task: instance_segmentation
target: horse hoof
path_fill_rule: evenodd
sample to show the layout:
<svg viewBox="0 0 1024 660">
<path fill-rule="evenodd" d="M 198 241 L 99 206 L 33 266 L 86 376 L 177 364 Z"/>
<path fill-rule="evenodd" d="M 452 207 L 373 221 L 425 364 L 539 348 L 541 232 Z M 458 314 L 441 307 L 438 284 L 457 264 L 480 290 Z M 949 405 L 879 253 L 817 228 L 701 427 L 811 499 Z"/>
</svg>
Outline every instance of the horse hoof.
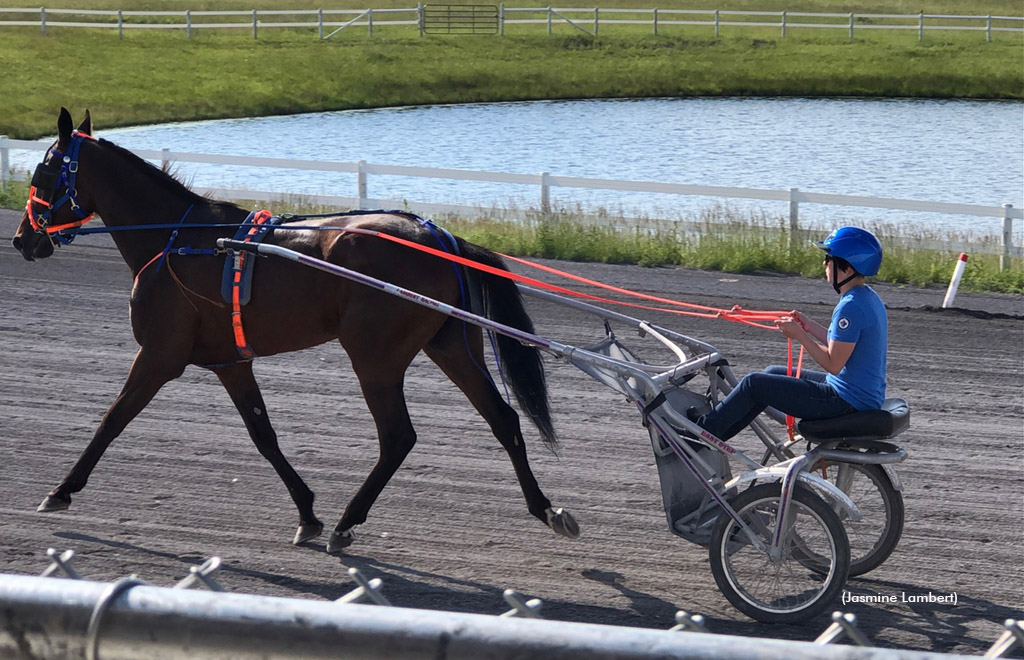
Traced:
<svg viewBox="0 0 1024 660">
<path fill-rule="evenodd" d="M 337 531 L 333 532 L 328 542 L 326 550 L 328 554 L 335 555 L 341 555 L 344 549 L 352 544 L 355 539 L 355 532 L 351 529 L 340 532 Z"/>
<path fill-rule="evenodd" d="M 46 496 L 46 497 L 37 509 L 37 512 L 54 512 L 68 509 L 71 502 L 71 497 L 67 495 L 57 495 L 51 494 Z"/>
<path fill-rule="evenodd" d="M 559 535 L 574 539 L 579 537 L 580 533 L 580 528 L 572 514 L 562 508 L 546 508 L 547 525 Z"/>
<path fill-rule="evenodd" d="M 304 523 L 299 526 L 293 540 L 293 545 L 299 545 L 316 537 L 320 536 L 323 530 L 323 524 L 319 522 L 313 523 Z"/>
</svg>

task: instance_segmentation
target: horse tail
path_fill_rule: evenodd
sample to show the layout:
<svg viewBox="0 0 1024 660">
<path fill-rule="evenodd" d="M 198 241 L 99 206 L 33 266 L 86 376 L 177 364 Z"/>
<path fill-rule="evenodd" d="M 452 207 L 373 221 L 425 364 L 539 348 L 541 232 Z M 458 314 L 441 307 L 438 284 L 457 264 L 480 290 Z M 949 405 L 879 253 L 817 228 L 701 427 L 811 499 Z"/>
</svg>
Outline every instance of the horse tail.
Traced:
<svg viewBox="0 0 1024 660">
<path fill-rule="evenodd" d="M 530 418 L 539 431 L 544 442 L 551 450 L 557 450 L 558 443 L 551 418 L 544 366 L 538 349 L 534 346 L 529 346 L 503 334 L 495 333 L 500 367 L 507 376 L 515 397 L 521 408 Z M 473 269 L 467 269 L 468 285 L 471 289 L 469 299 L 478 298 L 483 308 L 483 315 L 494 321 L 530 333 L 534 333 L 534 326 L 524 307 L 522 297 L 515 282 L 507 278 Z M 501 270 L 508 270 L 503 260 L 493 252 L 459 238 L 459 249 L 464 257 Z"/>
</svg>

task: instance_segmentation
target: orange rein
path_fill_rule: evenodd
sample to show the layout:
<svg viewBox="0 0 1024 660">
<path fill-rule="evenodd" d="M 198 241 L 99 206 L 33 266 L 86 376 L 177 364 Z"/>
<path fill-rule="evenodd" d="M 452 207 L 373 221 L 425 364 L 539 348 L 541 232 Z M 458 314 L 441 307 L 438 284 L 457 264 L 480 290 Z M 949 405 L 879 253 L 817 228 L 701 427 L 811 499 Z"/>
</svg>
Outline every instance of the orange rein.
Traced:
<svg viewBox="0 0 1024 660">
<path fill-rule="evenodd" d="M 620 301 L 584 293 L 485 265 L 405 239 L 378 231 L 358 228 L 338 228 L 342 231 L 371 235 L 473 268 L 515 281 L 551 291 L 598 302 L 703 318 L 719 318 L 769 330 L 778 330 L 775 326 L 766 324 L 790 316 L 789 311 L 771 311 L 745 310 L 738 306 L 734 306 L 728 310 L 674 300 L 642 293 L 596 281 L 526 260 L 501 254 L 503 258 L 575 281 L 626 295 L 686 309 L 674 309 Z M 792 340 L 788 339 L 788 374 L 800 377 L 805 347 L 800 347 L 796 368 L 794 373 Z M 795 418 L 787 414 L 786 419 L 787 430 L 791 440 L 795 437 Z"/>
</svg>

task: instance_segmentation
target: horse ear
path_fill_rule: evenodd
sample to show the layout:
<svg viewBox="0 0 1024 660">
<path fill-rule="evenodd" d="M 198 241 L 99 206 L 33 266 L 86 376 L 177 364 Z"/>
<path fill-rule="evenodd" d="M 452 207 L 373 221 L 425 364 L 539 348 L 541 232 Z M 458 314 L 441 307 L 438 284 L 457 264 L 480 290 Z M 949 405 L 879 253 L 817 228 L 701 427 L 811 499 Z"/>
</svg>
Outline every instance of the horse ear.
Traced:
<svg viewBox="0 0 1024 660">
<path fill-rule="evenodd" d="M 77 130 L 80 133 L 91 136 L 92 132 L 91 125 L 91 117 L 88 109 L 85 111 L 85 115 Z"/>
<path fill-rule="evenodd" d="M 71 134 L 73 129 L 73 121 L 69 111 L 62 106 L 58 120 L 58 148 L 62 150 L 69 143 Z"/>
</svg>

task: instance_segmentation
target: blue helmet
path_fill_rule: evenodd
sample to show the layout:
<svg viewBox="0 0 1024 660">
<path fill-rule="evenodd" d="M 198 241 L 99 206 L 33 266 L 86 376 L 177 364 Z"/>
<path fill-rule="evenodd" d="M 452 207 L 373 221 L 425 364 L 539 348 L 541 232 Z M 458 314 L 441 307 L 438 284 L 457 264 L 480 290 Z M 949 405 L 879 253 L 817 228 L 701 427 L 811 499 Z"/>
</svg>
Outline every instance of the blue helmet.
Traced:
<svg viewBox="0 0 1024 660">
<path fill-rule="evenodd" d="M 880 242 L 871 232 L 857 227 L 848 226 L 835 230 L 823 241 L 813 243 L 831 256 L 846 260 L 854 270 L 861 275 L 870 276 L 876 275 L 882 262 L 882 248 Z"/>
</svg>

